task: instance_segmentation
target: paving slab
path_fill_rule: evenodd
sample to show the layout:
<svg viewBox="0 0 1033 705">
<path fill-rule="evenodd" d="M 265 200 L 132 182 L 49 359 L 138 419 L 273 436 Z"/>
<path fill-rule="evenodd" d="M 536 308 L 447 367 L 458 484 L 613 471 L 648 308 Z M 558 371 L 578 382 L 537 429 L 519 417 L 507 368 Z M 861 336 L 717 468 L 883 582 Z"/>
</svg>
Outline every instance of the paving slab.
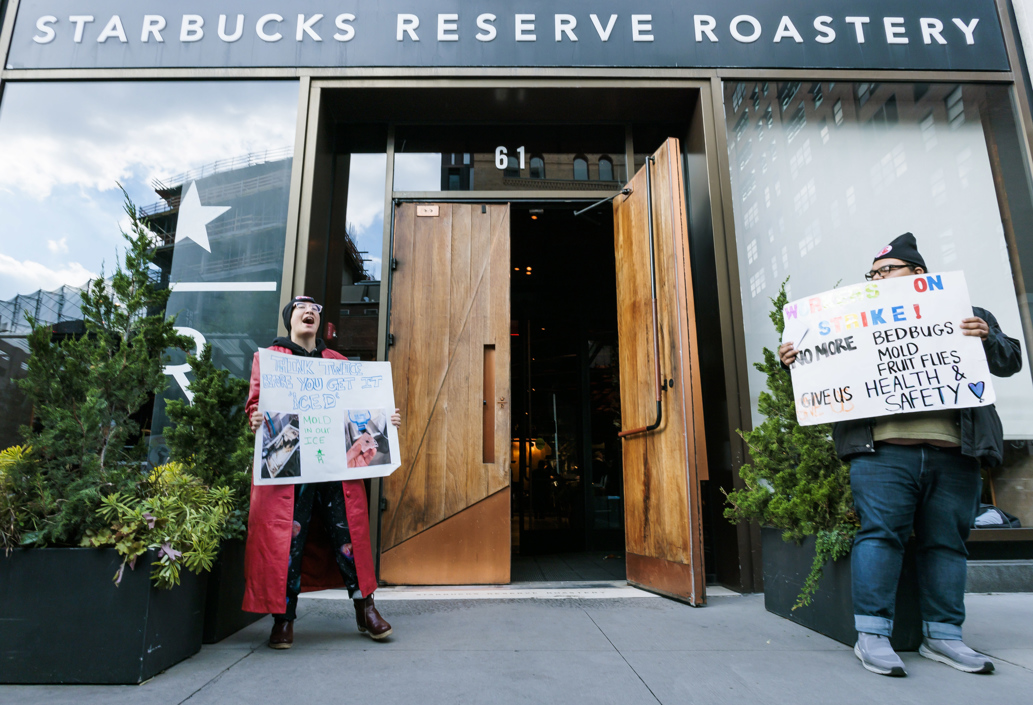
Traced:
<svg viewBox="0 0 1033 705">
<path fill-rule="evenodd" d="M 623 658 L 615 652 L 555 651 L 397 651 L 373 650 L 341 652 L 329 651 L 292 651 L 281 654 L 258 651 L 191 698 L 188 705 L 244 705 L 283 704 L 285 692 L 292 703 L 342 702 L 419 703 L 423 705 L 496 702 L 517 703 L 581 702 L 655 705 L 656 700 Z"/>
<path fill-rule="evenodd" d="M 823 648 L 842 650 L 849 648 L 765 611 L 763 605 L 763 595 L 748 595 L 736 598 L 714 598 L 704 607 L 692 608 L 671 600 L 645 601 L 630 601 L 616 609 L 602 601 L 585 603 L 585 608 L 618 650 L 752 651 L 777 649 L 804 650 Z"/>
<path fill-rule="evenodd" d="M 101 685 L 97 686 L 22 686 L 0 685 L 0 705 L 23 705 L 39 703 L 49 705 L 86 705 L 114 703 L 132 703 L 136 705 L 165 705 L 184 702 L 224 672 L 232 668 L 251 653 L 252 649 L 216 649 L 205 646 L 199 653 L 140 685 L 122 686 Z"/>
<path fill-rule="evenodd" d="M 377 607 L 392 626 L 395 634 L 383 642 L 371 644 L 383 650 L 430 651 L 530 651 L 544 648 L 553 651 L 612 651 L 613 647 L 581 606 L 580 600 L 549 600 L 524 601 L 500 600 L 386 602 Z M 366 648 L 372 643 L 369 637 L 357 631 L 352 604 L 339 601 L 304 600 L 299 605 L 299 617 L 294 626 L 295 649 L 341 649 Z"/>
<path fill-rule="evenodd" d="M 910 676 L 894 680 L 865 672 L 849 648 L 765 611 L 761 595 L 711 598 L 707 607 L 694 608 L 666 599 L 584 597 L 594 587 L 571 582 L 568 598 L 559 599 L 563 585 L 542 585 L 536 588 L 550 599 L 437 599 L 385 600 L 380 604 L 396 635 L 380 644 L 357 632 L 350 600 L 303 598 L 295 628 L 295 647 L 277 652 L 265 646 L 272 619 L 262 620 L 139 686 L 0 686 L 0 705 L 124 703 L 139 705 L 271 704 L 321 702 L 436 703 L 615 703 L 808 705 L 892 703 L 896 705 L 939 705 L 975 702 L 1028 703 L 1033 692 L 1033 594 L 968 595 L 967 642 L 997 659 L 997 671 L 990 675 L 964 674 L 911 653 L 902 654 Z"/>
</svg>

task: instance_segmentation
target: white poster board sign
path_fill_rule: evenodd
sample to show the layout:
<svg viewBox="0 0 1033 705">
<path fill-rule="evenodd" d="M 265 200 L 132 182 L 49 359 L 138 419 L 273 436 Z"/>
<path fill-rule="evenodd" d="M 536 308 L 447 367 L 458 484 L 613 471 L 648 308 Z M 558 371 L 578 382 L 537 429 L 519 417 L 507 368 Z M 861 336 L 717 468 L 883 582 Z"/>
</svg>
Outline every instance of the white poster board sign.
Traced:
<svg viewBox="0 0 1033 705">
<path fill-rule="evenodd" d="M 261 385 L 258 408 L 265 418 L 256 434 L 253 475 L 255 485 L 293 484 L 387 476 L 400 466 L 397 429 L 389 422 L 395 407 L 390 363 L 310 358 L 259 349 Z"/>
<path fill-rule="evenodd" d="M 782 341 L 792 341 L 799 354 L 790 369 L 799 424 L 810 425 L 897 414 L 991 405 L 996 399 L 980 337 L 962 335 L 960 321 L 973 315 L 964 275 L 961 271 L 884 279 L 836 289 L 789 303 L 784 307 L 785 325 Z"/>
</svg>

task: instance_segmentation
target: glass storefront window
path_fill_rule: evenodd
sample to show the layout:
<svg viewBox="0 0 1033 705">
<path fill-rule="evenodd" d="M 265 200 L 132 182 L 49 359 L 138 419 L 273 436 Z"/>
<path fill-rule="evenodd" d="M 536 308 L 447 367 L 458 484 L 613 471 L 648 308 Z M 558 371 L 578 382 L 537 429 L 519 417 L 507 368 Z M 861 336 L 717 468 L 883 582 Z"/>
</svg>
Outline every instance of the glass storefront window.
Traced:
<svg viewBox="0 0 1033 705">
<path fill-rule="evenodd" d="M 253 351 L 270 343 L 277 329 L 298 96 L 297 81 L 272 82 L 140 82 L 8 83 L 0 110 L 0 444 L 16 443 L 18 426 L 27 422 L 29 410 L 13 380 L 25 375 L 26 311 L 71 333 L 77 332 L 79 288 L 111 265 L 123 245 L 118 226 L 123 222 L 121 184 L 138 206 L 155 238 L 154 277 L 172 289 L 166 312 L 198 343 L 212 343 L 215 362 L 241 377 L 249 374 Z M 182 354 L 170 364 L 168 397 L 183 396 L 189 375 Z M 158 441 L 164 424 L 164 399 L 156 401 L 151 433 Z M 190 226 L 178 227 L 189 208 L 195 215 Z"/>
<path fill-rule="evenodd" d="M 765 389 L 765 379 L 751 364 L 762 359 L 762 349 L 780 344 L 767 316 L 780 284 L 785 278 L 790 299 L 861 281 L 876 252 L 902 232 L 913 232 L 931 271 L 964 270 L 973 303 L 993 311 L 1007 335 L 1023 340 L 1024 330 L 1012 267 L 1016 238 L 1029 237 L 1023 232 L 1010 237 L 1002 223 L 1003 162 L 997 148 L 1004 136 L 990 117 L 1002 107 L 1011 112 L 1007 88 L 956 84 L 789 82 L 727 82 L 724 88 L 739 273 L 754 424 L 759 423 L 757 395 Z M 994 387 L 1008 445 L 1024 448 L 1033 437 L 1033 381 L 1027 369 Z M 1033 495 L 1022 500 L 1013 494 L 1009 510 L 1033 524 Z"/>
<path fill-rule="evenodd" d="M 335 348 L 351 359 L 371 360 L 376 358 L 380 303 L 387 157 L 385 153 L 350 153 L 346 214 L 345 260 L 342 269 L 339 316 L 336 324 L 337 338 Z"/>
<path fill-rule="evenodd" d="M 400 126 L 396 128 L 394 191 L 405 191 L 615 190 L 627 180 L 625 157 L 625 128 L 620 125 L 585 126 L 581 125 L 541 126 L 500 125 L 478 126 Z"/>
</svg>

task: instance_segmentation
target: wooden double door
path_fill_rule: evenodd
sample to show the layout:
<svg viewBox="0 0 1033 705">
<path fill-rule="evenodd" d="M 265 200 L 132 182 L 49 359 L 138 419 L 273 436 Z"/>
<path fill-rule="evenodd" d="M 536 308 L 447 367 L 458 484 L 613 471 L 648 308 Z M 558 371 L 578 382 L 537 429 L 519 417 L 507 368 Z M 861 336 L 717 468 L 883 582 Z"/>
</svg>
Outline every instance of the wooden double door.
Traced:
<svg viewBox="0 0 1033 705">
<path fill-rule="evenodd" d="M 511 510 L 510 325 L 510 208 L 507 204 L 447 203 L 431 204 L 399 203 L 394 213 L 393 256 L 397 262 L 390 288 L 390 360 L 394 367 L 395 392 L 404 420 L 400 439 L 403 465 L 383 483 L 386 508 L 382 511 L 380 579 L 389 584 L 496 584 L 510 581 Z M 657 425 L 623 438 L 626 556 L 628 581 L 697 605 L 705 601 L 699 483 L 707 474 L 683 179 L 678 141 L 670 138 L 613 201 L 616 261 L 621 411 L 625 431 Z"/>
</svg>

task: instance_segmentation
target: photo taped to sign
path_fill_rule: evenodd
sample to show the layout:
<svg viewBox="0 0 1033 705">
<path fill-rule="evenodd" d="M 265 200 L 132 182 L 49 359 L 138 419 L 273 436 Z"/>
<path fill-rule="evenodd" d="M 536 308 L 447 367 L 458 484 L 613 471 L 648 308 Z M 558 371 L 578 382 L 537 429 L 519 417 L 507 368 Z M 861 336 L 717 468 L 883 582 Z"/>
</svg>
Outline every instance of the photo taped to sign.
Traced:
<svg viewBox="0 0 1033 705">
<path fill-rule="evenodd" d="M 261 452 L 260 474 L 263 479 L 272 479 L 301 478 L 301 464 L 298 449 L 301 443 L 301 435 L 298 414 L 270 412 L 266 411 L 258 433 Z"/>
<path fill-rule="evenodd" d="M 391 449 L 388 430 L 391 409 L 351 409 L 346 412 L 343 432 L 347 451 L 347 464 L 349 468 L 356 468 L 387 464 L 391 463 Z"/>
</svg>

